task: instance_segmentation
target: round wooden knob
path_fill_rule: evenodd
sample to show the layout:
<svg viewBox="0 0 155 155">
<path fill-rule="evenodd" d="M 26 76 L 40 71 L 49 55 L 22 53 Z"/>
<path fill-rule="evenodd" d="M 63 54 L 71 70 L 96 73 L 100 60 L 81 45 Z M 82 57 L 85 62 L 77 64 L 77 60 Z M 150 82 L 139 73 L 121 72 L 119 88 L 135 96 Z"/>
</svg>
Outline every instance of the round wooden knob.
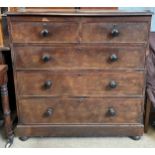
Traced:
<svg viewBox="0 0 155 155">
<path fill-rule="evenodd" d="M 114 108 L 109 108 L 108 111 L 109 116 L 115 116 L 116 114 L 116 112 Z"/>
<path fill-rule="evenodd" d="M 52 81 L 50 80 L 48 80 L 44 82 L 44 88 L 47 89 L 51 88 L 52 84 Z"/>
<path fill-rule="evenodd" d="M 48 117 L 52 116 L 54 110 L 52 108 L 48 108 L 44 114 L 44 116 Z"/>
<path fill-rule="evenodd" d="M 109 82 L 109 87 L 113 89 L 117 87 L 117 82 L 113 80 Z"/>
<path fill-rule="evenodd" d="M 110 61 L 113 62 L 117 61 L 118 59 L 117 55 L 116 54 L 112 54 L 110 57 Z"/>
<path fill-rule="evenodd" d="M 44 37 L 48 36 L 49 33 L 47 29 L 43 29 L 41 32 L 41 35 Z"/>
<path fill-rule="evenodd" d="M 118 36 L 120 32 L 119 31 L 116 27 L 116 25 L 114 25 L 112 31 L 111 30 L 111 35 L 114 37 Z"/>
<path fill-rule="evenodd" d="M 50 55 L 46 54 L 45 53 L 42 57 L 43 62 L 47 62 L 51 59 Z"/>
</svg>

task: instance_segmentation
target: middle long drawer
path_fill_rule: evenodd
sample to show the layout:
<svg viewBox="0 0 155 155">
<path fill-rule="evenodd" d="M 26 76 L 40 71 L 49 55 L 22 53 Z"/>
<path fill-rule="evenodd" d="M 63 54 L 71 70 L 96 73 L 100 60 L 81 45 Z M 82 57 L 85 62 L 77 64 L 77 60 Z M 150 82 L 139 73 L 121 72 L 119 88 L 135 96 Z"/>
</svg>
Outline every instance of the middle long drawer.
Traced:
<svg viewBox="0 0 155 155">
<path fill-rule="evenodd" d="M 106 96 L 126 96 L 130 95 L 132 96 L 139 95 L 143 95 L 144 77 L 144 72 L 142 71 L 116 71 L 88 70 L 83 70 L 79 71 L 75 70 L 70 71 L 60 70 L 55 71 L 17 71 L 17 84 L 20 97 L 21 96 L 27 95 L 50 96 L 95 96 L 99 97 Z"/>
<path fill-rule="evenodd" d="M 18 46 L 14 47 L 15 52 L 16 56 L 16 68 L 19 69 L 23 68 L 26 69 L 81 69 L 114 69 L 112 68 L 121 69 L 127 68 L 131 69 L 135 69 L 144 68 L 145 54 L 144 50 L 146 49 L 142 46 L 141 47 L 137 46 L 131 46 L 133 47 L 116 45 L 111 46 L 103 45 L 92 45 L 88 44 L 90 45 L 70 45 L 64 46 L 60 45 L 46 46 L 38 45 L 22 46 Z"/>
</svg>

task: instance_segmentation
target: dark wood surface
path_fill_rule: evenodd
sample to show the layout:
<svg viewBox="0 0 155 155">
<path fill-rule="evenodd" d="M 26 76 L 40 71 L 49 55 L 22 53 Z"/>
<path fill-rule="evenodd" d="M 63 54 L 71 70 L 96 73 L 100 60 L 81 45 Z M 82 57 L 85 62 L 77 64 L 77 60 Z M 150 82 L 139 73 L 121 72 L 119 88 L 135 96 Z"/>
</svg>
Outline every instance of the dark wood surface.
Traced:
<svg viewBox="0 0 155 155">
<path fill-rule="evenodd" d="M 11 117 L 10 105 L 8 95 L 7 83 L 8 81 L 7 76 L 7 72 L 8 68 L 7 65 L 0 65 L 0 82 L 1 96 L 2 104 L 4 119 L 4 123 L 6 135 L 8 139 L 8 145 L 11 145 L 13 142 L 13 129 Z"/>
<path fill-rule="evenodd" d="M 18 88 L 18 94 L 21 96 L 76 96 L 89 96 L 89 97 L 93 96 L 98 97 L 109 96 L 118 96 L 116 97 L 123 96 L 143 96 L 144 84 L 144 73 L 139 71 L 136 72 L 124 71 L 122 75 L 122 71 L 77 71 L 72 71 L 21 71 L 17 72 L 16 76 Z M 113 81 L 117 82 L 116 83 L 116 88 L 111 88 L 109 84 Z M 51 81 L 51 86 L 48 88 L 45 87 L 47 80 Z"/>
<path fill-rule="evenodd" d="M 119 99 L 111 98 L 89 98 L 80 97 L 76 98 L 43 98 L 33 99 L 27 98 L 29 99 L 23 99 L 19 100 L 20 105 L 20 118 L 19 122 L 22 124 L 77 124 L 95 124 L 99 123 L 104 124 L 110 123 L 111 124 L 115 123 L 116 124 L 126 123 L 127 124 L 133 123 L 141 124 L 142 122 L 143 108 L 143 99 L 118 98 Z M 114 114 L 110 113 L 111 110 L 113 110 Z M 34 109 L 34 103 L 35 105 L 35 112 Z M 48 112 L 50 112 L 51 111 L 50 115 Z M 126 114 L 129 113 L 129 115 Z"/>
<path fill-rule="evenodd" d="M 145 46 L 138 46 L 132 47 L 120 45 L 121 46 L 115 45 L 114 44 L 111 48 L 107 45 L 94 45 L 90 44 L 86 45 L 77 45 L 79 44 L 74 45 L 70 44 L 66 46 L 64 45 L 36 45 L 38 46 L 34 45 L 25 46 L 19 45 L 15 47 L 14 46 L 14 51 L 16 51 L 16 57 L 18 60 L 15 65 L 18 70 L 22 69 L 35 70 L 40 69 L 44 70 L 61 69 L 85 69 L 89 68 L 94 69 L 120 69 L 124 70 L 131 69 L 136 70 L 134 69 L 140 70 L 144 68 L 144 64 L 142 60 L 146 59 L 145 58 Z M 112 61 L 110 58 L 114 55 L 118 56 L 117 57 L 117 61 Z"/>
<path fill-rule="evenodd" d="M 148 131 L 148 129 L 150 118 L 151 110 L 152 104 L 148 96 L 147 95 L 146 104 L 145 112 L 145 116 L 144 119 L 145 117 L 144 124 L 144 130 L 147 134 Z"/>
<path fill-rule="evenodd" d="M 7 74 L 7 66 L 5 65 L 0 65 L 0 75 L 4 75 L 2 76 L 0 76 L 1 77 L 0 80 L 0 85 L 1 85 L 7 82 L 6 74 L 7 76 L 6 72 Z"/>
<path fill-rule="evenodd" d="M 0 52 L 3 52 L 1 51 L 5 52 L 6 50 L 6 52 L 9 51 L 10 51 L 10 47 L 2 46 L 4 47 L 0 47 Z"/>
<path fill-rule="evenodd" d="M 134 17 L 124 18 L 126 17 L 119 18 L 115 17 L 111 18 L 87 17 L 73 17 L 75 18 L 69 17 L 64 18 L 62 17 L 57 18 L 45 17 L 40 17 L 32 18 L 31 21 L 28 21 L 28 17 L 24 18 L 20 17 L 15 17 L 11 18 L 13 23 L 10 28 L 12 29 L 11 34 L 11 38 L 13 43 L 146 43 L 147 39 L 147 33 L 140 33 L 148 31 L 148 24 L 144 21 L 131 21 Z M 114 28 L 118 29 L 119 35 L 114 38 L 111 34 Z M 49 33 L 45 36 L 42 34 L 45 29 Z M 22 22 L 15 22 L 19 20 Z"/>
<path fill-rule="evenodd" d="M 62 11 L 54 12 L 55 11 L 47 12 L 36 12 L 38 11 L 32 12 L 7 12 L 7 15 L 16 16 L 23 16 L 27 15 L 34 16 L 39 16 L 37 15 L 46 16 L 119 16 L 117 17 L 122 16 L 149 16 L 151 17 L 153 13 L 149 11 L 143 11 L 145 12 L 139 11 L 140 12 L 130 11 L 124 11 L 126 12 L 121 11 L 117 10 L 119 11 L 102 11 L 104 10 L 96 11 L 97 10 L 93 11 L 88 10 L 86 11 L 78 9 L 78 12 L 69 12 L 65 11 L 61 12 Z"/>
<path fill-rule="evenodd" d="M 16 95 L 18 116 L 19 120 L 16 133 L 20 136 L 112 136 L 138 136 L 142 135 L 144 130 L 143 123 L 145 88 L 145 57 L 147 48 L 151 17 L 151 13 L 97 12 L 88 12 L 68 13 L 8 13 L 8 20 L 12 54 L 13 68 L 14 74 Z"/>
<path fill-rule="evenodd" d="M 55 136 L 62 137 L 89 137 L 108 136 L 137 136 L 137 135 L 142 137 L 144 128 L 143 125 L 136 125 L 138 124 L 132 125 L 125 125 L 127 124 L 121 125 L 114 125 L 116 124 L 108 125 L 97 125 L 93 124 L 95 125 L 17 125 L 17 127 L 15 130 L 18 136 L 29 136 L 27 137 L 36 136 L 50 136 L 57 137 Z"/>
</svg>

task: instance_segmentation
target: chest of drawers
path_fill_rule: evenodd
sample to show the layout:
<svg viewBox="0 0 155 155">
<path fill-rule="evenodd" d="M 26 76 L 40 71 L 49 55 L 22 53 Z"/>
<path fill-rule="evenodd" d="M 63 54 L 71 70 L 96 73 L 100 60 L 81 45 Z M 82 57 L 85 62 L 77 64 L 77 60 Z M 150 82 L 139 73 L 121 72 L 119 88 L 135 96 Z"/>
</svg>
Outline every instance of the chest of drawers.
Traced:
<svg viewBox="0 0 155 155">
<path fill-rule="evenodd" d="M 143 133 L 143 124 L 145 81 L 145 58 L 148 45 L 148 36 L 150 27 L 151 13 L 127 13 L 123 12 L 109 13 L 85 13 L 80 12 L 78 13 L 12 13 L 8 14 L 8 21 L 10 37 L 10 44 L 12 51 L 12 57 L 17 104 L 18 122 L 16 133 L 19 136 L 115 136 L 141 136 Z"/>
</svg>

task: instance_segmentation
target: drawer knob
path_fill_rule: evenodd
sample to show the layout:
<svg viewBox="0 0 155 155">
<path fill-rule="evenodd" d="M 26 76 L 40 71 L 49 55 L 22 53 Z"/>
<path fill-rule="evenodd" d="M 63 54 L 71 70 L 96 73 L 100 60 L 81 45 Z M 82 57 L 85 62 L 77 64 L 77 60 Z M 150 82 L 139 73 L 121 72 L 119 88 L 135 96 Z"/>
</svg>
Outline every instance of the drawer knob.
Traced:
<svg viewBox="0 0 155 155">
<path fill-rule="evenodd" d="M 113 62 L 117 61 L 118 59 L 117 55 L 116 54 L 112 54 L 110 57 L 110 61 Z"/>
<path fill-rule="evenodd" d="M 108 111 L 108 115 L 111 116 L 115 116 L 116 114 L 116 112 L 114 108 L 109 108 Z"/>
<path fill-rule="evenodd" d="M 42 56 L 42 58 L 43 62 L 47 62 L 51 59 L 50 55 L 46 54 Z"/>
<path fill-rule="evenodd" d="M 52 108 L 48 108 L 44 114 L 45 117 L 49 117 L 52 116 L 54 110 Z"/>
<path fill-rule="evenodd" d="M 117 82 L 113 80 L 109 82 L 109 87 L 113 89 L 117 87 Z"/>
<path fill-rule="evenodd" d="M 46 82 L 45 80 L 44 87 L 46 89 L 47 89 L 51 88 L 52 84 L 52 81 L 51 80 L 47 80 Z"/>
<path fill-rule="evenodd" d="M 44 29 L 41 31 L 41 35 L 44 37 L 46 37 L 49 33 L 47 29 Z"/>
<path fill-rule="evenodd" d="M 114 37 L 118 36 L 120 32 L 119 31 L 116 27 L 116 25 L 114 25 L 112 31 L 111 30 L 111 35 Z"/>
</svg>

